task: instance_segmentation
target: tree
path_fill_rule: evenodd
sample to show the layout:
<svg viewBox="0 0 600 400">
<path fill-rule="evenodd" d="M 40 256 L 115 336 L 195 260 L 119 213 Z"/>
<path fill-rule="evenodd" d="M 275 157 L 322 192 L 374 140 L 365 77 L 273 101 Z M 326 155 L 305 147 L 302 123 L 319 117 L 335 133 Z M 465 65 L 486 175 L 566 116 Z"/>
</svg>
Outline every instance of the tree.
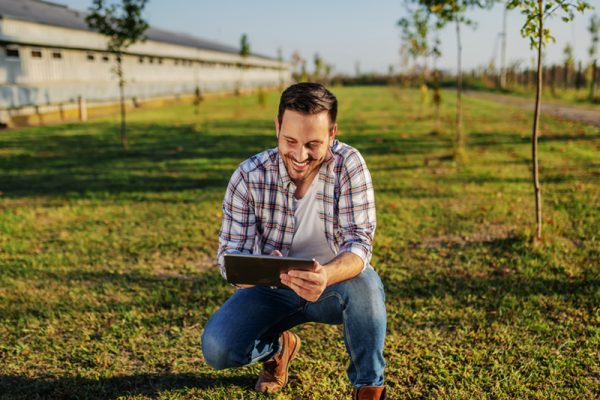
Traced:
<svg viewBox="0 0 600 400">
<path fill-rule="evenodd" d="M 532 173 L 535 201 L 536 229 L 536 240 L 542 240 L 542 214 L 541 189 L 539 180 L 538 153 L 539 121 L 543 78 L 542 71 L 543 49 L 548 40 L 554 40 L 549 30 L 544 24 L 547 19 L 557 12 L 561 12 L 563 21 L 568 22 L 574 19 L 574 10 L 582 12 L 591 6 L 584 0 L 509 0 L 508 7 L 513 8 L 520 8 L 526 20 L 521 29 L 521 35 L 529 39 L 531 48 L 536 49 L 537 54 L 536 94 L 532 134 Z"/>
<path fill-rule="evenodd" d="M 591 41 L 590 48 L 587 50 L 591 60 L 590 66 L 591 68 L 591 74 L 590 89 L 589 98 L 592 102 L 596 96 L 596 89 L 597 83 L 596 79 L 597 73 L 597 63 L 596 56 L 598 48 L 598 44 L 600 40 L 599 34 L 600 28 L 600 19 L 597 15 L 593 15 L 590 19 L 590 24 L 588 30 L 592 36 Z"/>
<path fill-rule="evenodd" d="M 563 48 L 563 53 L 565 58 L 564 63 L 564 89 L 568 88 L 571 82 L 571 74 L 574 64 L 573 48 L 570 43 L 567 43 L 564 49 Z"/>
<path fill-rule="evenodd" d="M 142 42 L 145 40 L 144 33 L 148 27 L 147 23 L 142 17 L 142 12 L 148 0 L 123 0 L 119 3 L 108 3 L 103 0 L 93 0 L 93 4 L 90 8 L 90 14 L 86 17 L 86 21 L 89 27 L 108 37 L 107 50 L 115 55 L 116 64 L 113 71 L 118 79 L 120 97 L 121 119 L 121 128 L 120 132 L 122 145 L 126 152 L 128 149 L 128 139 L 126 133 L 126 117 L 125 98 L 124 91 L 126 82 L 123 69 L 123 56 L 126 49 L 137 42 Z"/>
<path fill-rule="evenodd" d="M 313 60 L 314 64 L 314 79 L 315 81 L 319 81 L 323 72 L 324 66 L 324 62 L 322 57 L 317 53 L 315 53 L 314 56 Z"/>
<path fill-rule="evenodd" d="M 292 54 L 290 60 L 290 64 L 291 62 L 293 69 L 292 78 L 299 82 L 303 82 L 307 80 L 306 71 L 306 61 L 296 49 Z"/>
<path fill-rule="evenodd" d="M 425 80 L 427 75 L 427 58 L 430 54 L 429 37 L 429 20 L 430 14 L 428 10 L 420 8 L 412 10 L 407 7 L 408 17 L 401 18 L 397 24 L 401 29 L 402 48 L 400 52 L 405 52 L 408 56 L 414 60 L 416 68 L 421 70 L 422 74 L 422 79 Z M 422 65 L 418 66 L 420 57 L 422 60 Z"/>
<path fill-rule="evenodd" d="M 475 23 L 466 17 L 466 13 L 469 9 L 478 8 L 488 8 L 492 6 L 495 0 L 409 0 L 417 3 L 426 8 L 437 17 L 437 25 L 440 29 L 450 23 L 455 24 L 457 40 L 457 89 L 456 112 L 455 126 L 456 130 L 455 139 L 455 148 L 454 155 L 455 159 L 460 160 L 464 159 L 464 146 L 465 140 L 463 131 L 462 116 L 462 94 L 463 90 L 462 83 L 462 53 L 461 30 L 462 25 L 472 25 Z"/>
<path fill-rule="evenodd" d="M 307 69 L 306 64 L 306 60 L 303 60 L 301 65 L 300 82 L 307 82 L 309 81 Z"/>
<path fill-rule="evenodd" d="M 439 71 L 437 71 L 437 60 L 441 56 L 438 23 L 431 26 L 430 19 L 431 14 L 428 9 L 420 8 L 413 10 L 407 7 L 408 17 L 402 18 L 397 23 L 401 30 L 401 38 L 403 42 L 401 52 L 414 59 L 416 66 L 420 57 L 422 60 L 422 66 L 416 68 L 421 70 L 421 87 L 422 99 L 421 103 L 424 103 L 429 94 L 425 85 L 428 75 L 427 62 L 427 58 L 432 56 L 434 65 L 433 72 L 433 90 L 434 88 L 433 100 L 436 118 L 435 124 L 434 133 L 439 133 L 440 129 L 440 113 L 441 97 L 439 85 Z M 430 33 L 431 29 L 436 33 L 431 44 Z"/>
<path fill-rule="evenodd" d="M 197 114 L 198 116 L 199 112 L 200 104 L 204 101 L 204 97 L 202 93 L 201 89 L 199 85 L 196 85 L 194 93 L 194 98 L 193 103 L 196 116 Z"/>
<path fill-rule="evenodd" d="M 284 60 L 283 56 L 283 52 L 280 46 L 277 50 L 277 59 L 279 63 L 278 69 L 279 81 L 279 90 L 283 90 L 283 84 L 284 86 L 283 79 L 283 65 L 282 65 Z"/>
<path fill-rule="evenodd" d="M 243 58 L 247 58 L 251 53 L 249 41 L 247 36 L 244 32 L 240 38 L 240 46 L 239 55 Z M 244 70 L 246 67 L 244 63 L 239 63 L 240 71 L 239 79 L 235 85 L 234 92 L 235 96 L 240 96 L 242 91 Z"/>
<path fill-rule="evenodd" d="M 239 55 L 243 57 L 248 57 L 250 54 L 250 46 L 247 35 L 245 33 L 241 35 L 240 42 L 240 48 Z"/>
<path fill-rule="evenodd" d="M 434 129 L 432 133 L 437 134 L 441 133 L 440 110 L 442 100 L 440 86 L 440 78 L 441 72 L 438 70 L 437 65 L 438 60 L 441 56 L 441 49 L 440 51 L 441 42 L 439 38 L 439 30 L 436 26 L 435 32 L 434 44 L 431 51 L 433 58 L 433 101 L 435 108 L 435 125 Z"/>
<path fill-rule="evenodd" d="M 500 74 L 499 85 L 501 90 L 506 90 L 506 53 L 507 31 L 506 26 L 508 9 L 505 5 L 503 15 L 503 29 L 501 35 L 502 40 L 501 47 L 501 57 Z"/>
<path fill-rule="evenodd" d="M 331 75 L 334 69 L 334 64 L 329 63 L 325 63 L 323 68 L 324 72 L 323 78 L 326 85 L 327 83 L 327 86 L 330 82 Z"/>
</svg>

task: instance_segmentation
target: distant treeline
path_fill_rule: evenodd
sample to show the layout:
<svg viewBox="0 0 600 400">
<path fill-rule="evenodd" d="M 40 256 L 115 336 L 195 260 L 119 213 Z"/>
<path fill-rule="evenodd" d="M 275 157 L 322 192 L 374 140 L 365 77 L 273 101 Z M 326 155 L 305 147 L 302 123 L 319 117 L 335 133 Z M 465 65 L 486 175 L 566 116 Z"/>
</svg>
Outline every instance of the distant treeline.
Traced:
<svg viewBox="0 0 600 400">
<path fill-rule="evenodd" d="M 558 92 L 566 89 L 585 92 L 588 98 L 596 102 L 600 101 L 596 88 L 600 79 L 600 68 L 593 63 L 585 67 L 579 62 L 576 68 L 574 65 L 552 65 L 543 67 L 543 80 L 545 90 L 558 97 Z M 470 90 L 500 90 L 508 92 L 515 91 L 534 91 L 536 70 L 532 68 L 522 68 L 512 67 L 506 69 L 506 84 L 504 88 L 500 89 L 500 75 L 498 70 L 481 68 L 472 70 L 464 74 L 464 88 Z M 301 77 L 295 76 L 296 80 L 317 80 L 332 85 L 350 86 L 363 85 L 369 86 L 398 85 L 406 87 L 419 87 L 424 83 L 428 86 L 432 87 L 434 74 L 430 72 L 419 71 L 408 74 L 394 74 L 366 73 L 358 75 L 352 75 L 338 74 L 330 77 L 317 79 L 313 76 Z M 456 86 L 456 77 L 446 72 L 438 71 L 440 88 L 452 88 Z"/>
</svg>

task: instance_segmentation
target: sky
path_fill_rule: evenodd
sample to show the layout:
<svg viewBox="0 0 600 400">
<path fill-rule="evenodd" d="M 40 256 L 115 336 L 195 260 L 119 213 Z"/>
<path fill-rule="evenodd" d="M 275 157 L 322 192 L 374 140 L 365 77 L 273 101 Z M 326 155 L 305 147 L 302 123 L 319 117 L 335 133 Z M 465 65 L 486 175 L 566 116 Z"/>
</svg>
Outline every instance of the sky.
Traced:
<svg viewBox="0 0 600 400">
<path fill-rule="evenodd" d="M 304 0 L 300 1 L 276 0 L 150 0 L 143 14 L 151 25 L 158 28 L 185 33 L 237 47 L 242 34 L 247 34 L 253 53 L 276 57 L 279 47 L 287 61 L 295 50 L 306 60 L 309 71 L 313 69 L 313 59 L 315 52 L 334 66 L 333 73 L 354 74 L 359 66 L 360 72 L 387 72 L 391 64 L 396 72 L 403 69 L 399 50 L 401 41 L 397 20 L 407 15 L 404 0 Z M 462 63 L 465 70 L 489 65 L 493 58 L 500 65 L 500 47 L 499 34 L 502 30 L 503 9 L 499 5 L 490 10 L 470 12 L 466 15 L 477 23 L 475 28 L 465 27 L 462 31 Z M 575 60 L 589 63 L 588 49 L 592 40 L 588 28 L 591 15 L 600 13 L 600 0 L 586 0 L 596 9 L 576 16 L 575 20 L 567 24 L 556 16 L 547 23 L 556 41 L 547 45 L 545 58 L 547 63 L 560 63 L 565 59 L 563 51 L 568 42 L 574 49 Z M 507 18 L 507 65 L 518 63 L 522 66 L 533 66 L 535 53 L 529 47 L 529 40 L 521 37 L 519 30 L 525 19 L 517 10 L 511 10 Z M 457 57 L 455 27 L 444 28 L 440 35 L 442 42 L 442 55 L 438 66 L 449 71 L 456 71 Z M 51 0 L 74 9 L 87 10 L 92 0 Z"/>
</svg>

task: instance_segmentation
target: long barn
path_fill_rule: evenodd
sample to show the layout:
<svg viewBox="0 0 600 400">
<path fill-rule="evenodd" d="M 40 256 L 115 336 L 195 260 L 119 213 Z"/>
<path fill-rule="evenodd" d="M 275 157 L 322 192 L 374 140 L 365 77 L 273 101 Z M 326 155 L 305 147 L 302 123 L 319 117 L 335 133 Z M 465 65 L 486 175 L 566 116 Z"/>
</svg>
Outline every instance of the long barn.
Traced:
<svg viewBox="0 0 600 400">
<path fill-rule="evenodd" d="M 41 107 L 74 107 L 84 99 L 89 104 L 114 101 L 119 97 L 117 82 L 113 72 L 115 55 L 106 51 L 107 41 L 105 37 L 89 29 L 85 20 L 86 12 L 74 10 L 62 5 L 40 0 L 0 0 L 0 103 L 0 123 L 5 123 L 13 117 L 39 111 Z M 134 102 L 163 96 L 188 95 L 199 90 L 203 93 L 241 91 L 254 88 L 276 87 L 291 80 L 290 64 L 273 58 L 253 54 L 246 57 L 240 56 L 237 48 L 179 33 L 171 32 L 150 27 L 145 34 L 147 41 L 131 46 L 123 56 L 124 75 L 127 82 L 126 97 Z"/>
</svg>

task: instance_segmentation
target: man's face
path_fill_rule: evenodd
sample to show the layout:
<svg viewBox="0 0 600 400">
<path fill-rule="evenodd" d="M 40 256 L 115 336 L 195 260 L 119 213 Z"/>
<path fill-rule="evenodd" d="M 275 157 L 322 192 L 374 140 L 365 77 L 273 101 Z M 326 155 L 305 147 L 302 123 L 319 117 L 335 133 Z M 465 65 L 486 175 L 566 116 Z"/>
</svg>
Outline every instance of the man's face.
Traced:
<svg viewBox="0 0 600 400">
<path fill-rule="evenodd" d="M 281 127 L 276 117 L 275 121 L 278 140 L 278 149 L 291 180 L 297 185 L 314 176 L 327 155 L 328 149 L 334 138 L 338 127 L 334 125 L 330 130 L 330 121 L 327 111 L 311 115 L 285 109 L 282 120 Z"/>
</svg>

